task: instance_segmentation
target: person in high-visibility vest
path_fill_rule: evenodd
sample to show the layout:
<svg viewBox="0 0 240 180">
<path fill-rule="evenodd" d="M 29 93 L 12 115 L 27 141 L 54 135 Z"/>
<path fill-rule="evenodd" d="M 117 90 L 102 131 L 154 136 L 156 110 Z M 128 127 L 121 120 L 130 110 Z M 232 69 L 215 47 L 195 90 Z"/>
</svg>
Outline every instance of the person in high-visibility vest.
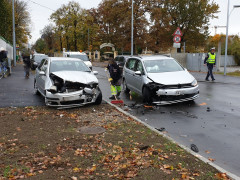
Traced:
<svg viewBox="0 0 240 180">
<path fill-rule="evenodd" d="M 208 71 L 207 75 L 205 79 L 207 81 L 209 81 L 209 77 L 210 75 L 213 82 L 215 79 L 212 72 L 213 68 L 214 66 L 215 68 L 216 62 L 216 58 L 215 47 L 214 47 L 212 48 L 211 48 L 209 53 L 207 55 L 204 61 L 204 65 L 207 65 L 208 69 Z"/>
</svg>

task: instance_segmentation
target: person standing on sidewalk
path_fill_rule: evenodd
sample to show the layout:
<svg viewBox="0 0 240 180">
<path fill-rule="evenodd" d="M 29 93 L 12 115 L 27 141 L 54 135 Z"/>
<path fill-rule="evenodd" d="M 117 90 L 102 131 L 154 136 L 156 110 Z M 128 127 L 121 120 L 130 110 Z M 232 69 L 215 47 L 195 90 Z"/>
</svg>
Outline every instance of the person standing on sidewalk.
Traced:
<svg viewBox="0 0 240 180">
<path fill-rule="evenodd" d="M 5 66 L 7 69 L 7 59 L 8 61 L 7 56 L 7 52 L 2 46 L 0 49 L 0 63 L 2 64 L 0 64 L 3 68 Z"/>
<path fill-rule="evenodd" d="M 204 65 L 207 65 L 208 71 L 207 75 L 205 79 L 207 81 L 209 81 L 209 77 L 210 75 L 213 82 L 215 79 L 212 72 L 213 68 L 214 66 L 215 68 L 216 62 L 216 58 L 215 47 L 214 47 L 212 48 L 211 48 L 209 53 L 207 55 L 204 61 Z"/>
<path fill-rule="evenodd" d="M 25 78 L 29 78 L 31 62 L 30 61 L 30 53 L 26 52 L 23 52 L 22 57 L 24 65 L 25 77 Z"/>
<path fill-rule="evenodd" d="M 115 96 L 118 100 L 121 92 L 122 75 L 121 71 L 119 67 L 115 61 L 113 60 L 109 60 L 109 63 L 106 69 L 109 71 L 110 76 L 109 80 L 111 84 L 111 88 L 112 96 L 108 98 L 111 99 L 115 99 Z"/>
</svg>

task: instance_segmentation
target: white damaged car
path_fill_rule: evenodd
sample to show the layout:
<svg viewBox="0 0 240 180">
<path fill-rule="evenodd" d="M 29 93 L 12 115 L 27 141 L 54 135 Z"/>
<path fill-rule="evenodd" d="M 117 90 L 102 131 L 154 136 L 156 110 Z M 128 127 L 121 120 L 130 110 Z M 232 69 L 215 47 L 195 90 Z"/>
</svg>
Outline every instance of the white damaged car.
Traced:
<svg viewBox="0 0 240 180">
<path fill-rule="evenodd" d="M 34 80 L 34 86 L 35 94 L 40 94 L 44 96 L 46 105 L 60 108 L 64 108 L 81 106 L 92 103 L 95 104 L 101 104 L 102 100 L 102 94 L 98 84 L 98 80 L 95 75 L 99 72 L 89 70 L 89 68 L 82 60 L 74 58 L 58 57 L 50 57 L 42 60 L 41 63 L 36 70 L 36 74 Z"/>
</svg>

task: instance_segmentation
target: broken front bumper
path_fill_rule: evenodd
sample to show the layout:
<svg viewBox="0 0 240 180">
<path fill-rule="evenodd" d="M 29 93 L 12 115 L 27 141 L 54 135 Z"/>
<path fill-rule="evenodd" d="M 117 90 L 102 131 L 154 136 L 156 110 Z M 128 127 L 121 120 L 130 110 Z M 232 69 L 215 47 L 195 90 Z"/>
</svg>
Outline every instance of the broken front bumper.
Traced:
<svg viewBox="0 0 240 180">
<path fill-rule="evenodd" d="M 190 101 L 195 99 L 199 97 L 199 90 L 198 86 L 195 87 L 179 89 L 160 89 L 156 91 L 156 98 L 153 103 L 157 105 L 161 105 L 177 103 L 181 102 Z"/>
<path fill-rule="evenodd" d="M 63 108 L 83 106 L 90 103 L 94 103 L 96 100 L 100 92 L 96 89 L 95 89 L 92 94 L 88 93 L 87 93 L 83 90 L 67 93 L 57 93 L 53 94 L 50 92 L 46 91 L 45 102 L 46 105 L 49 106 Z"/>
</svg>

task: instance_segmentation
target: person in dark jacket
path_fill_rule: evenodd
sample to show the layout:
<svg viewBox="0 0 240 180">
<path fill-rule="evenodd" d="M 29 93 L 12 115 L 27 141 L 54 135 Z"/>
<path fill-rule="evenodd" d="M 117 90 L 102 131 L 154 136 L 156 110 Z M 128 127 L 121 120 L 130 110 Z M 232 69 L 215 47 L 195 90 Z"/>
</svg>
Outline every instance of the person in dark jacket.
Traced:
<svg viewBox="0 0 240 180">
<path fill-rule="evenodd" d="M 1 63 L 5 61 L 6 61 L 7 57 L 7 53 L 3 47 L 1 47 L 0 50 L 0 61 Z"/>
<path fill-rule="evenodd" d="M 109 60 L 109 63 L 106 69 L 109 71 L 110 76 L 109 80 L 111 84 L 111 88 L 112 96 L 108 98 L 110 99 L 114 99 L 117 98 L 118 100 L 121 92 L 122 75 L 121 71 L 119 67 L 115 61 L 113 60 Z"/>
<path fill-rule="evenodd" d="M 7 52 L 2 46 L 0 49 L 0 66 L 2 67 L 6 67 L 7 69 L 7 60 L 8 60 L 7 56 Z"/>
<path fill-rule="evenodd" d="M 213 68 L 214 66 L 215 68 L 216 62 L 216 58 L 215 47 L 214 47 L 212 48 L 211 48 L 209 53 L 207 55 L 204 61 L 204 65 L 207 65 L 208 71 L 207 75 L 205 79 L 207 81 L 209 81 L 209 77 L 210 75 L 213 82 L 215 79 L 212 72 Z"/>
<path fill-rule="evenodd" d="M 22 55 L 23 62 L 24 64 L 25 78 L 29 78 L 30 66 L 31 68 L 30 54 L 26 52 L 25 51 Z"/>
</svg>

